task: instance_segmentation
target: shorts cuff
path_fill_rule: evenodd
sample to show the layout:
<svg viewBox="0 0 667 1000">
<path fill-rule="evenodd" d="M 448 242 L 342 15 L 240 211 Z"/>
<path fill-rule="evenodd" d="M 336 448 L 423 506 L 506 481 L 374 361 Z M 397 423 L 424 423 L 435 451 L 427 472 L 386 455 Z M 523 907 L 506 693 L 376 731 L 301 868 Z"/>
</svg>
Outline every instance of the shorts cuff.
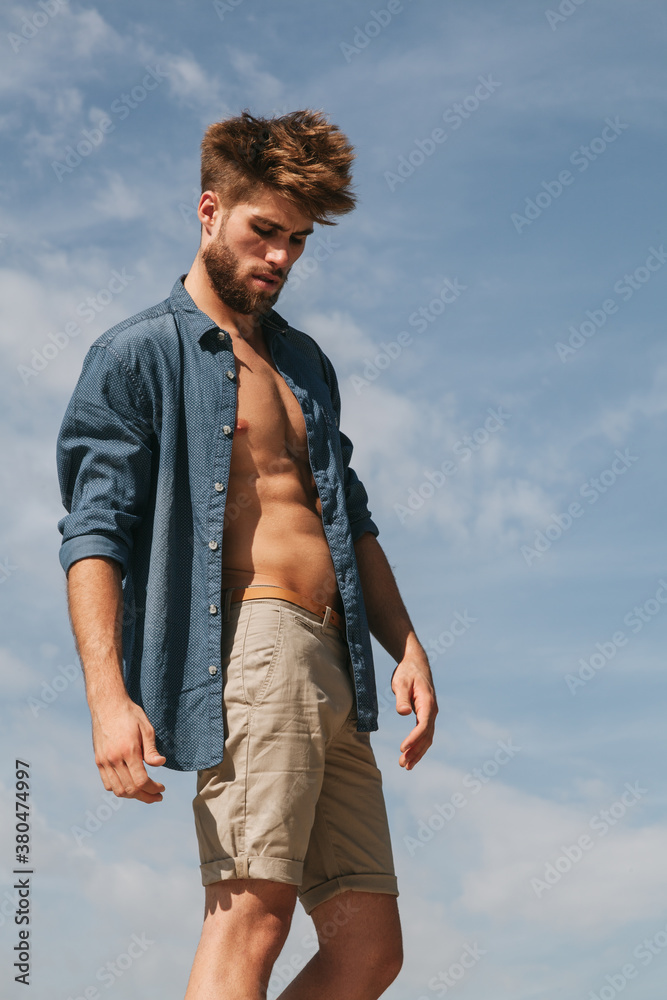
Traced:
<svg viewBox="0 0 667 1000">
<path fill-rule="evenodd" d="M 202 882 L 204 886 L 226 879 L 249 878 L 257 878 L 275 881 L 292 883 L 297 885 L 301 883 L 303 875 L 303 862 L 260 856 L 226 858 L 200 865 Z"/>
<path fill-rule="evenodd" d="M 398 897 L 399 893 L 396 875 L 364 873 L 342 876 L 320 884 L 299 895 L 299 899 L 308 915 L 316 906 L 340 893 L 350 890 L 387 893 Z"/>
</svg>

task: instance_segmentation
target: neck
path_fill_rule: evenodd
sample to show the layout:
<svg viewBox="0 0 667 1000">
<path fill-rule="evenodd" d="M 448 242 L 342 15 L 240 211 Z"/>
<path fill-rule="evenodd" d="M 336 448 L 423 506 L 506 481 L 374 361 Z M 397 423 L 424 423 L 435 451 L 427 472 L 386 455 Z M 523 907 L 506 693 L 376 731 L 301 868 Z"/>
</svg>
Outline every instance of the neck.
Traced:
<svg viewBox="0 0 667 1000">
<path fill-rule="evenodd" d="M 186 290 L 198 308 L 207 315 L 222 329 L 228 332 L 233 340 L 241 340 L 252 345 L 261 340 L 262 336 L 259 317 L 255 314 L 242 314 L 230 309 L 220 298 L 211 285 L 205 268 L 198 253 L 183 283 Z"/>
</svg>

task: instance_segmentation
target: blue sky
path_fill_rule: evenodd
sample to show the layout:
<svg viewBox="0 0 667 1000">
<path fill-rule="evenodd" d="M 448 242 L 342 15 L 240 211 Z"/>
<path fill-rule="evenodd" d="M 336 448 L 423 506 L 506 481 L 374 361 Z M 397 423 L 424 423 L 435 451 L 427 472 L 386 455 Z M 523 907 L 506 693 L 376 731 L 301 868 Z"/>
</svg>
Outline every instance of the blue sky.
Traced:
<svg viewBox="0 0 667 1000">
<path fill-rule="evenodd" d="M 568 0 L 550 7 L 534 0 L 308 4 L 303 0 L 186 3 L 181 0 L 100 5 L 44 0 L 44 4 L 4 4 L 0 18 L 3 178 L 0 194 L 0 282 L 4 441 L 0 568 L 3 627 L 0 656 L 3 715 L 0 947 L 9 978 L 12 949 L 13 760 L 32 763 L 34 998 L 72 1000 L 90 991 L 131 1000 L 182 996 L 199 934 L 203 902 L 191 809 L 194 775 L 163 772 L 167 793 L 159 806 L 107 801 L 93 761 L 89 717 L 68 622 L 56 524 L 62 514 L 53 454 L 57 431 L 89 344 L 114 323 L 164 298 L 196 254 L 199 142 L 207 124 L 244 108 L 269 116 L 304 107 L 323 108 L 355 144 L 358 209 L 335 227 L 317 228 L 277 307 L 292 324 L 314 335 L 336 365 L 343 397 L 342 427 L 355 443 L 353 464 L 369 491 L 371 511 L 421 640 L 430 652 L 440 705 L 435 744 L 413 772 L 398 767 L 398 747 L 410 726 L 385 696 L 394 663 L 375 643 L 381 714 L 373 745 L 383 774 L 398 874 L 406 959 L 391 1000 L 457 995 L 474 1000 L 542 1000 L 616 996 L 654 1000 L 667 968 L 667 798 L 664 779 L 664 645 L 667 629 L 667 569 L 664 528 L 667 355 L 661 314 L 667 268 L 664 227 L 665 9 L 657 0 Z M 299 907 L 271 986 L 272 997 L 313 951 L 305 938 L 311 923 Z"/>
</svg>

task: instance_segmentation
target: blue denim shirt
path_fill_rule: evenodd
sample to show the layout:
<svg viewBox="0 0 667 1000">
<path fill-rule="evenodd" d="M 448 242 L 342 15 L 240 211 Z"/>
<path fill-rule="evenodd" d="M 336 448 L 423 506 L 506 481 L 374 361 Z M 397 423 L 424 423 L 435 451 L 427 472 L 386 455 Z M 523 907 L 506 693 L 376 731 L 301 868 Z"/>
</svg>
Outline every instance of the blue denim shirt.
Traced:
<svg viewBox="0 0 667 1000">
<path fill-rule="evenodd" d="M 221 550 L 237 398 L 232 338 L 200 310 L 184 288 L 182 274 L 166 300 L 112 327 L 90 346 L 57 439 L 57 466 L 63 503 L 68 513 L 57 523 L 62 536 L 60 561 L 66 573 L 74 561 L 89 556 L 109 556 L 121 563 L 123 581 L 123 653 L 125 682 L 130 698 L 142 706 L 156 731 L 157 747 L 173 770 L 195 770 L 215 765 L 223 759 L 221 639 Z M 339 429 L 340 399 L 334 367 L 312 337 L 294 329 L 272 309 L 262 322 L 273 361 L 300 404 L 305 423 L 311 468 L 322 505 L 322 519 L 344 608 L 347 640 L 353 669 L 359 732 L 377 730 L 377 701 L 371 643 L 353 542 L 365 532 L 379 533 L 367 507 L 367 491 L 349 465 L 353 444 Z"/>
</svg>

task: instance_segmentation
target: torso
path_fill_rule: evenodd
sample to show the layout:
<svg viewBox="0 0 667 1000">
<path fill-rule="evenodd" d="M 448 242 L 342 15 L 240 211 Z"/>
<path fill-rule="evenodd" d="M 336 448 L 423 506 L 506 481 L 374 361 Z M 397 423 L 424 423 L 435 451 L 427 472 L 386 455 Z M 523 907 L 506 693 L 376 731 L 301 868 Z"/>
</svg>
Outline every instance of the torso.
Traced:
<svg viewBox="0 0 667 1000">
<path fill-rule="evenodd" d="M 251 347 L 243 339 L 235 338 L 234 350 L 237 379 L 237 405 L 223 534 L 222 561 L 222 587 L 246 587 L 252 585 L 275 585 L 298 593 L 342 613 L 343 608 L 321 515 L 321 503 L 310 466 L 305 423 L 299 403 L 273 364 L 268 348 L 262 338 Z"/>
</svg>

